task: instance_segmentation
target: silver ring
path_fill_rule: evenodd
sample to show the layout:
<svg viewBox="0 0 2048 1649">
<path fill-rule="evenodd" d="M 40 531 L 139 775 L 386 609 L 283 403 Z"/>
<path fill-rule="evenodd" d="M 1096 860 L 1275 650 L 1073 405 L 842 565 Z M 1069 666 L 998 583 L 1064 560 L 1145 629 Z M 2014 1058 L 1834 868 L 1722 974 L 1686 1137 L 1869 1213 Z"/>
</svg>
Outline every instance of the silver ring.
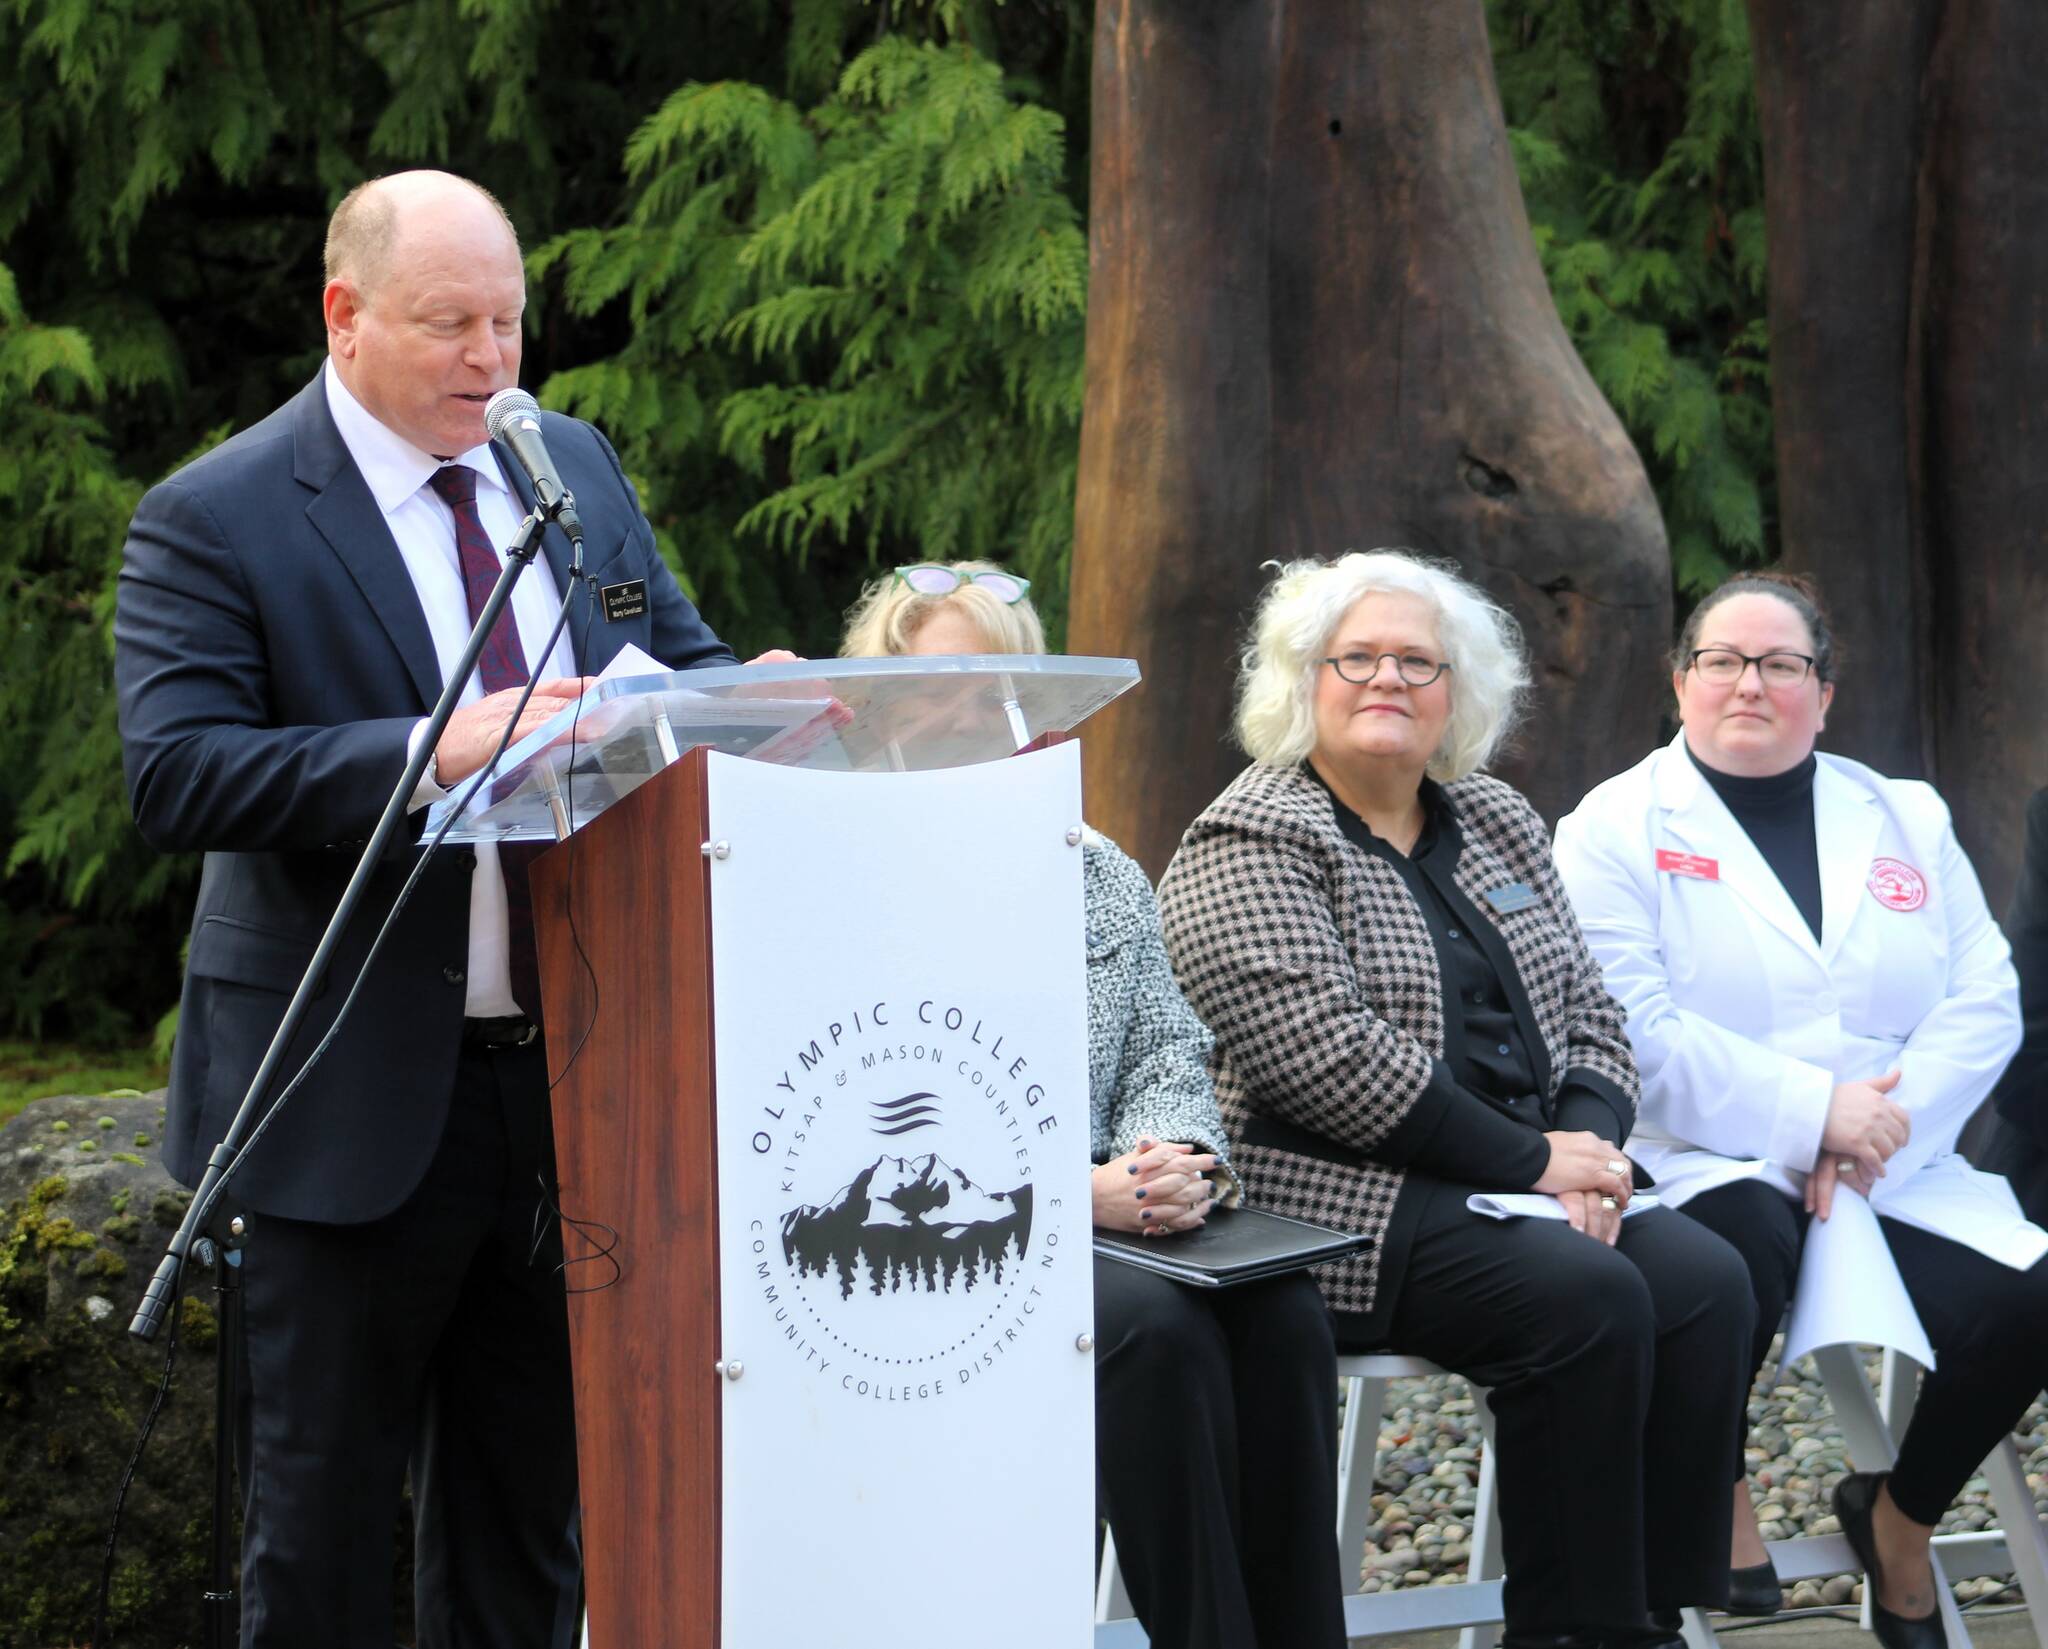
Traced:
<svg viewBox="0 0 2048 1649">
<path fill-rule="evenodd" d="M 1618 1206 L 1616 1198 L 1610 1195 L 1603 1195 L 1600 1199 L 1601 1206 L 1607 1210 L 1614 1210 Z"/>
<path fill-rule="evenodd" d="M 1859 1165 L 1856 1159 L 1843 1158 L 1837 1160 L 1836 1167 L 1838 1175 L 1845 1176 L 1853 1176 L 1857 1171 Z"/>
<path fill-rule="evenodd" d="M 1625 1160 L 1616 1159 L 1608 1161 L 1605 1171 L 1618 1177 L 1625 1175 L 1628 1171 L 1628 1165 Z"/>
</svg>

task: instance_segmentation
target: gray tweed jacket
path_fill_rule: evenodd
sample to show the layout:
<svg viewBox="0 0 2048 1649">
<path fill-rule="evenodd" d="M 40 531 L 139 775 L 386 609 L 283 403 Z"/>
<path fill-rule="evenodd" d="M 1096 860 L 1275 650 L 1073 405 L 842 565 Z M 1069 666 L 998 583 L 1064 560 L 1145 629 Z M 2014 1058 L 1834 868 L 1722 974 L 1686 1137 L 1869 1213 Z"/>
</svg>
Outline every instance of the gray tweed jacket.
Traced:
<svg viewBox="0 0 2048 1649">
<path fill-rule="evenodd" d="M 1433 1093 L 1444 1048 L 1442 989 L 1436 952 L 1422 915 L 1393 866 L 1349 843 L 1338 826 L 1329 792 L 1303 769 L 1255 765 L 1244 771 L 1190 827 L 1158 891 L 1168 953 L 1188 999 L 1216 1036 L 1212 1068 L 1244 1195 L 1258 1205 L 1366 1235 L 1384 1237 L 1405 1171 L 1386 1159 L 1398 1130 Z M 1547 830 L 1527 801 L 1500 780 L 1478 774 L 1445 787 L 1463 838 L 1455 881 L 1504 941 L 1536 1023 L 1538 1076 L 1553 1097 L 1569 1072 L 1588 1077 L 1632 1112 L 1640 1091 L 1619 1005 L 1606 993 L 1551 860 Z M 1378 1245 L 1317 1272 L 1328 1302 L 1336 1310 L 1370 1314 L 1379 1291 Z M 1290 1125 L 1337 1147 L 1326 1158 L 1247 1141 L 1246 1124 L 1261 1117 Z M 1513 882 L 1534 890 L 1536 902 L 1510 914 L 1497 914 L 1484 895 Z"/>
<path fill-rule="evenodd" d="M 1227 1142 L 1207 1064 L 1212 1038 L 1180 992 L 1167 959 L 1152 889 L 1143 869 L 1113 843 L 1091 830 L 1084 841 L 1092 1159 L 1099 1163 L 1133 1149 L 1141 1137 L 1197 1144 L 1223 1153 Z"/>
</svg>

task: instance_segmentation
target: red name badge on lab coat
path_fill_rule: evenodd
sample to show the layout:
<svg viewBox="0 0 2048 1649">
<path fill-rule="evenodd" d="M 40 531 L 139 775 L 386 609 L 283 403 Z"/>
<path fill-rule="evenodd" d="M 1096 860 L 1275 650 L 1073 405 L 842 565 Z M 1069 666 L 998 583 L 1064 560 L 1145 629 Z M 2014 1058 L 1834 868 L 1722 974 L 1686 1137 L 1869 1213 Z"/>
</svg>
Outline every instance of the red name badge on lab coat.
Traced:
<svg viewBox="0 0 2048 1649">
<path fill-rule="evenodd" d="M 1719 877 L 1718 861 L 1711 858 L 1664 849 L 1658 849 L 1655 856 L 1656 868 L 1660 872 L 1717 882 Z"/>
</svg>

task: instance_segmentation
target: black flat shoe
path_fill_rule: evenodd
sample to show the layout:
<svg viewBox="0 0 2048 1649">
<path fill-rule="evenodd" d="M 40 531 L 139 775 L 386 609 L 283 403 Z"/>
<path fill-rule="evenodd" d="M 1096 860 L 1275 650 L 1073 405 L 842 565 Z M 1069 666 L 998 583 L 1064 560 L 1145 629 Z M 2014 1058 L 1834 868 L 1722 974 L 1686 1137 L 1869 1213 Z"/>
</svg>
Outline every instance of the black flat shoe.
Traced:
<svg viewBox="0 0 2048 1649">
<path fill-rule="evenodd" d="M 1727 1613 L 1740 1616 L 1766 1617 L 1776 1615 L 1782 1607 L 1781 1583 L 1768 1557 L 1762 1564 L 1730 1569 Z"/>
<path fill-rule="evenodd" d="M 1928 1616 L 1912 1618 L 1894 1614 L 1879 1601 L 1876 1595 L 1882 1584 L 1882 1573 L 1876 1553 L 1872 1522 L 1876 1496 L 1887 1474 L 1862 1472 L 1846 1475 L 1833 1490 L 1834 1512 L 1867 1577 L 1874 1635 L 1886 1649 L 1945 1649 L 1946 1639 L 1938 1605 Z"/>
</svg>

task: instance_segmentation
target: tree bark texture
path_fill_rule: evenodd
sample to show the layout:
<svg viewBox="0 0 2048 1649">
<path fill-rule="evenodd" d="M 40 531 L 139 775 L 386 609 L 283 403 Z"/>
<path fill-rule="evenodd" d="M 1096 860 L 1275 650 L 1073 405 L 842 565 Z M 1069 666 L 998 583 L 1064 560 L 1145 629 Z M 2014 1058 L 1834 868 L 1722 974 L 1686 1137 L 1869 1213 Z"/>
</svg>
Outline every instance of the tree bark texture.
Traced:
<svg viewBox="0 0 2048 1649">
<path fill-rule="evenodd" d="M 1074 652 L 1135 655 L 1147 685 L 1085 733 L 1090 816 L 1158 874 L 1187 824 L 1245 760 L 1228 740 L 1236 657 L 1268 560 L 1401 545 L 1453 560 L 1518 615 L 1537 672 L 1533 716 L 1503 772 L 1553 818 L 1656 738 L 1671 610 L 1667 546 L 1644 468 L 1561 328 L 1534 250 L 1495 87 L 1481 0 L 1103 0 L 1097 5 L 1088 359 L 1069 638 Z"/>
<path fill-rule="evenodd" d="M 2048 7 L 2034 0 L 1749 0 L 1763 119 L 1774 397 L 1785 561 L 1819 578 L 1846 647 L 1845 671 L 1824 745 L 1893 774 L 1930 778 L 1941 788 L 1995 908 L 2002 908 L 2017 870 L 2026 795 L 2048 778 L 2048 661 L 2040 642 L 2048 605 L 2048 141 L 2048 104 L 2038 84 L 2048 61 Z"/>
</svg>

